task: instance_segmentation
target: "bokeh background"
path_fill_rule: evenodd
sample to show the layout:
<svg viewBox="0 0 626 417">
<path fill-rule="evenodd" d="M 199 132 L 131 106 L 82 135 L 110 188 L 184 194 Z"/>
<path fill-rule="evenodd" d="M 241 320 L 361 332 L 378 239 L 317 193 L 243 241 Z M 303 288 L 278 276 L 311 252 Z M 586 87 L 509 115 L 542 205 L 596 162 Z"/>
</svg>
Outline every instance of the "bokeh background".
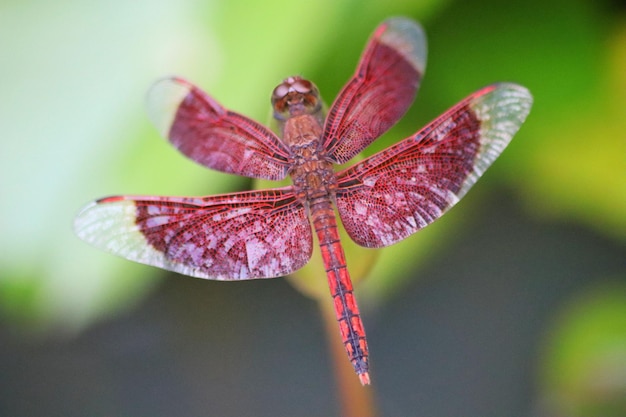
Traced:
<svg viewBox="0 0 626 417">
<path fill-rule="evenodd" d="M 196 82 L 226 106 L 264 122 L 269 116 L 269 92 L 286 76 L 298 74 L 314 80 L 329 103 L 352 73 L 369 33 L 390 15 L 410 15 L 425 26 L 429 45 L 427 72 L 415 104 L 402 122 L 365 152 L 369 154 L 405 137 L 474 90 L 496 81 L 515 81 L 529 88 L 536 99 L 531 114 L 510 146 L 466 198 L 441 220 L 400 244 L 376 253 L 349 252 L 349 267 L 357 271 L 366 259 L 379 258 L 357 290 L 370 342 L 374 399 L 378 414 L 386 416 L 626 416 L 626 28 L 626 6 L 620 1 L 568 0 L 499 0 L 313 1 L 110 0 L 4 1 L 0 7 L 0 416 L 201 416 L 337 416 L 338 400 L 319 305 L 284 279 L 234 283 L 211 282 L 181 277 L 100 253 L 72 235 L 72 216 L 89 200 L 111 194 L 204 195 L 250 188 L 249 180 L 208 171 L 184 158 L 159 137 L 143 112 L 145 91 L 155 79 L 176 73 Z M 327 285 L 320 268 L 319 286 Z"/>
</svg>

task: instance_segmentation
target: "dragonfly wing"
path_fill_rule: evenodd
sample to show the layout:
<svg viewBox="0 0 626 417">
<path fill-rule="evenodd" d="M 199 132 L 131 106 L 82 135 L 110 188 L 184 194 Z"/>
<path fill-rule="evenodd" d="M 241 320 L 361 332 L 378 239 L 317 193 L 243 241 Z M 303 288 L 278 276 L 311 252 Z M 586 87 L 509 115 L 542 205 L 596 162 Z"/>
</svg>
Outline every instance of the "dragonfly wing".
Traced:
<svg viewBox="0 0 626 417">
<path fill-rule="evenodd" d="M 160 80 L 148 92 L 148 113 L 162 135 L 166 138 L 187 157 L 207 167 L 224 172 L 256 178 L 275 180 L 283 179 L 287 173 L 289 151 L 279 138 L 267 128 L 253 120 L 224 108 L 212 98 L 197 87 L 182 78 L 173 77 Z"/>
<path fill-rule="evenodd" d="M 276 277 L 286 275 L 304 266 L 312 255 L 312 233 L 304 208 L 297 200 L 290 187 L 220 195 L 200 198 L 178 197 L 121 196 L 104 198 L 87 205 L 75 219 L 74 230 L 80 238 L 97 247 L 131 260 L 196 277 L 219 280 L 237 280 Z"/>
<path fill-rule="evenodd" d="M 338 174 L 337 206 L 342 221 L 348 233 L 355 242 L 365 247 L 384 247 L 402 240 L 435 220 L 462 198 L 505 148 L 528 114 L 532 103 L 532 97 L 526 88 L 512 84 L 496 84 L 487 87 L 469 96 L 414 135 Z"/>
<path fill-rule="evenodd" d="M 324 146 L 330 158 L 339 163 L 346 163 L 396 123 L 405 113 L 413 101 L 425 69 L 426 59 L 426 39 L 422 28 L 415 22 L 406 18 L 392 18 L 385 21 L 377 28 L 367 44 L 355 73 L 339 94 L 329 111 L 325 126 L 325 141 Z"/>
</svg>

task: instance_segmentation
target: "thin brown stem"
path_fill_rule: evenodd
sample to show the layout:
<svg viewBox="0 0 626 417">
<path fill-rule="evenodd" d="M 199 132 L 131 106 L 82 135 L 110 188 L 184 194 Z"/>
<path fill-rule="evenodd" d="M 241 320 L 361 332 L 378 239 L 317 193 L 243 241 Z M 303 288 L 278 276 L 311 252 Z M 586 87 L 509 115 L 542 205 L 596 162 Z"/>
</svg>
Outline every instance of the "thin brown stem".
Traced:
<svg viewBox="0 0 626 417">
<path fill-rule="evenodd" d="M 329 348 L 333 363 L 333 369 L 337 386 L 341 413 L 341 417 L 376 417 L 377 413 L 374 404 L 372 386 L 362 386 L 350 362 L 347 357 L 345 349 L 342 343 L 333 307 L 330 299 L 318 302 L 321 311 L 325 326 Z"/>
</svg>

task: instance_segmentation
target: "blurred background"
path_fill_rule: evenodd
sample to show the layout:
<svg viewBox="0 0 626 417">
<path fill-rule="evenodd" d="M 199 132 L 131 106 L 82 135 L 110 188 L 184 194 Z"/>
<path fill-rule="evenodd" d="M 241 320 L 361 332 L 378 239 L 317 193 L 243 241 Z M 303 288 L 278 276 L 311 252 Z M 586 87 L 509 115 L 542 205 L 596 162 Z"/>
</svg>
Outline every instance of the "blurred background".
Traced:
<svg viewBox="0 0 626 417">
<path fill-rule="evenodd" d="M 358 266 L 375 253 L 348 250 L 348 264 L 359 283 L 357 290 L 370 344 L 375 407 L 380 416 L 626 416 L 626 16 L 625 2 L 581 0 L 415 0 L 379 2 L 345 1 L 148 0 L 95 2 L 74 0 L 57 1 L 3 1 L 0 7 L 0 416 L 278 416 L 338 416 L 336 387 L 318 303 L 285 279 L 224 283 L 187 278 L 130 262 L 93 249 L 72 235 L 72 219 L 83 204 L 109 194 L 205 195 L 251 188 L 247 179 L 212 172 L 186 159 L 158 136 L 144 114 L 144 94 L 154 80 L 175 73 L 193 81 L 226 106 L 263 122 L 269 117 L 269 92 L 285 77 L 298 74 L 315 81 L 328 104 L 351 75 L 369 35 L 380 21 L 391 15 L 408 15 L 423 23 L 429 46 L 427 72 L 414 105 L 403 121 L 366 151 L 368 155 L 409 135 L 474 90 L 496 81 L 513 81 L 528 87 L 536 99 L 531 114 L 509 147 L 463 201 L 439 221 L 400 244 L 376 253 L 378 261 L 372 269 Z M 321 289 L 327 284 L 321 266 L 315 266 Z"/>
</svg>

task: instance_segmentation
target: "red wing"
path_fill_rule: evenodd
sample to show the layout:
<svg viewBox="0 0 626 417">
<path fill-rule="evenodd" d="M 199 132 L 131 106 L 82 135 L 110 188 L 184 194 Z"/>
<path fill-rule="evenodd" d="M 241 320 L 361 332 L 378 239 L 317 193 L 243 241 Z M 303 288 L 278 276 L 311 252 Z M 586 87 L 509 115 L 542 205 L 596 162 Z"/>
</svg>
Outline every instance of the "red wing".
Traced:
<svg viewBox="0 0 626 417">
<path fill-rule="evenodd" d="M 339 214 L 348 233 L 355 242 L 365 247 L 384 247 L 400 241 L 437 219 L 463 196 L 506 147 L 529 113 L 533 98 L 525 88 L 512 84 L 497 84 L 485 88 L 468 97 L 449 110 L 416 134 L 338 174 L 338 188 L 336 198 Z"/>
<path fill-rule="evenodd" d="M 324 133 L 325 137 L 324 148 L 332 160 L 341 164 L 351 159 L 396 123 L 406 112 L 414 99 L 425 68 L 426 60 L 426 41 L 422 28 L 414 21 L 404 18 L 393 18 L 385 21 L 375 30 L 362 56 L 354 76 L 344 87 L 329 110 Z"/>
<path fill-rule="evenodd" d="M 194 85 L 180 78 L 169 78 L 158 81 L 148 93 L 148 105 L 151 118 L 162 134 L 166 138 L 187 157 L 209 168 L 225 172 L 256 178 L 275 180 L 283 179 L 287 173 L 289 151 L 280 139 L 267 128 L 253 120 L 226 109 Z"/>
<path fill-rule="evenodd" d="M 85 207 L 76 218 L 74 228 L 80 238 L 97 247 L 134 261 L 196 277 L 220 280 L 235 280 L 278 277 L 288 274 L 304 266 L 312 255 L 312 233 L 304 208 L 297 200 L 291 188 L 283 188 L 228 194 L 198 198 L 178 197 L 122 196 L 100 199 Z"/>
</svg>

